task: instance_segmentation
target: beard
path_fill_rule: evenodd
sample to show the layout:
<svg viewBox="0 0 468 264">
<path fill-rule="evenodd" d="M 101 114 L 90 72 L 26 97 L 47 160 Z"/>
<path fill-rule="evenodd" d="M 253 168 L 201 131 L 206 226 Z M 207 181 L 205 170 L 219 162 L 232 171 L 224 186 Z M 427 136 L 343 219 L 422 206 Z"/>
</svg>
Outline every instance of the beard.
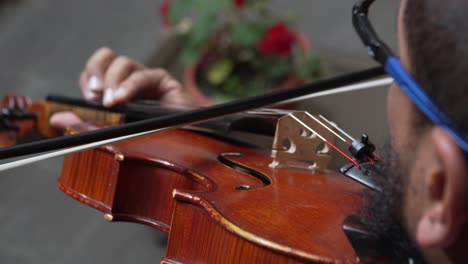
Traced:
<svg viewBox="0 0 468 264">
<path fill-rule="evenodd" d="M 369 189 L 363 195 L 365 206 L 360 212 L 360 222 L 365 225 L 369 232 L 379 241 L 384 241 L 388 246 L 391 255 L 399 260 L 409 259 L 413 259 L 413 263 L 425 263 L 424 259 L 415 242 L 404 227 L 403 208 L 403 197 L 408 184 L 405 176 L 408 170 L 403 167 L 398 156 L 389 143 L 383 148 L 381 153 L 385 160 L 385 164 L 376 169 L 378 174 L 383 178 L 381 187 L 382 191 L 380 192 Z"/>
</svg>

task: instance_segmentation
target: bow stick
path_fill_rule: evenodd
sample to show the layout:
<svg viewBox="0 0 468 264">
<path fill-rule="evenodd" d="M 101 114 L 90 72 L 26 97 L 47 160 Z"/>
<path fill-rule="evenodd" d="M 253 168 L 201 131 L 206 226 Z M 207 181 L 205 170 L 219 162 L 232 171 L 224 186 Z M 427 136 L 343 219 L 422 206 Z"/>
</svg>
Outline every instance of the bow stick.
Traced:
<svg viewBox="0 0 468 264">
<path fill-rule="evenodd" d="M 121 125 L 117 127 L 106 128 L 67 136 L 60 138 L 47 139 L 6 148 L 0 149 L 0 159 L 4 159 L 46 152 L 71 147 L 73 148 L 45 154 L 40 156 L 24 159 L 0 165 L 0 171 L 5 170 L 50 158 L 84 150 L 128 139 L 145 135 L 167 129 L 197 123 L 222 116 L 255 108 L 263 107 L 275 104 L 296 101 L 319 96 L 351 90 L 356 90 L 369 88 L 388 84 L 392 82 L 391 77 L 365 83 L 345 86 L 348 84 L 360 82 L 364 80 L 377 77 L 385 74 L 383 68 L 379 67 L 367 70 L 349 74 L 304 85 L 293 89 L 266 94 L 217 105 L 201 108 L 187 112 L 171 114 L 164 116 Z"/>
</svg>

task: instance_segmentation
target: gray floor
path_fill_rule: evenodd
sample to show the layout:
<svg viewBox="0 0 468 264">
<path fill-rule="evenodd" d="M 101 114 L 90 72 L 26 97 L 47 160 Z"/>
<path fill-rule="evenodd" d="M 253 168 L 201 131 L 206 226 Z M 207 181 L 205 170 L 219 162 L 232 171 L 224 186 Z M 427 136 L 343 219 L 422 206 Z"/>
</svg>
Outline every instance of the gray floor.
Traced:
<svg viewBox="0 0 468 264">
<path fill-rule="evenodd" d="M 160 1 L 150 0 L 44 0 L 40 1 L 26 0 L 10 0 L 11 5 L 0 5 L 0 96 L 12 93 L 27 94 L 37 101 L 50 93 L 78 96 L 77 78 L 88 56 L 98 47 L 107 45 L 140 61 L 147 61 L 159 46 L 159 22 L 156 15 Z M 60 172 L 61 159 L 54 159 L 23 168 L 0 173 L 0 263 L 157 263 L 164 253 L 164 236 L 147 227 L 124 223 L 106 223 L 100 213 L 76 202 L 62 194 L 56 187 L 55 181 Z M 325 58 L 329 63 L 348 70 L 358 69 L 373 65 L 354 33 L 350 21 L 350 9 L 353 1 L 307 0 L 276 1 L 272 2 L 275 10 L 293 9 L 302 19 L 298 26 L 313 39 L 314 45 L 323 52 Z M 397 1 L 381 1 L 375 12 L 379 14 L 377 26 L 394 46 L 396 6 Z M 376 119 L 383 119 L 383 92 L 366 94 L 380 106 Z"/>
</svg>

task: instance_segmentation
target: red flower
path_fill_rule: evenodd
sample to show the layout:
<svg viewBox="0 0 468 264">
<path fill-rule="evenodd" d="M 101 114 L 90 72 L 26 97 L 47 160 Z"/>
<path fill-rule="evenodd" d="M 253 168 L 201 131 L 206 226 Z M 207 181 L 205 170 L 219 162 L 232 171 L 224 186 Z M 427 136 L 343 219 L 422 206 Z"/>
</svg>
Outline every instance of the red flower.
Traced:
<svg viewBox="0 0 468 264">
<path fill-rule="evenodd" d="M 290 56 L 292 48 L 296 40 L 295 34 L 289 30 L 286 26 L 284 22 L 278 22 L 277 24 L 269 28 L 265 33 L 262 39 L 258 42 L 257 47 L 262 54 L 267 55 L 271 55 Z"/>
<path fill-rule="evenodd" d="M 247 0 L 233 0 L 234 4 L 238 7 L 240 8 L 246 5 Z"/>
<path fill-rule="evenodd" d="M 169 14 L 171 6 L 171 1 L 169 0 L 163 0 L 165 1 L 161 4 L 159 9 L 160 13 L 161 22 L 165 28 L 169 27 L 171 24 L 169 17 Z"/>
</svg>

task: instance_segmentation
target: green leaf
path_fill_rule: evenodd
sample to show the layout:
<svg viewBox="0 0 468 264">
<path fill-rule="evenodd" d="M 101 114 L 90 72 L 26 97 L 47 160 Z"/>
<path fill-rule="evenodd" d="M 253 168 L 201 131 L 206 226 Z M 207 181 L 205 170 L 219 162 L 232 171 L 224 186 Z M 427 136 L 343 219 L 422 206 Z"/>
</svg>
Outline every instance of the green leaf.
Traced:
<svg viewBox="0 0 468 264">
<path fill-rule="evenodd" d="M 267 60 L 268 65 L 269 66 L 265 67 L 266 73 L 268 77 L 275 80 L 283 77 L 288 74 L 292 72 L 293 70 L 290 60 L 288 58 L 277 56 L 272 56 Z"/>
<path fill-rule="evenodd" d="M 212 13 L 217 13 L 229 7 L 232 1 L 230 0 L 182 0 L 178 0 L 185 2 L 194 1 L 198 2 L 198 6 L 199 10 L 203 10 L 203 12 Z"/>
<path fill-rule="evenodd" d="M 242 96 L 242 85 L 240 80 L 238 76 L 232 75 L 234 76 L 230 76 L 223 85 L 222 87 L 225 93 L 230 95 L 237 96 Z"/>
<path fill-rule="evenodd" d="M 224 59 L 222 60 L 217 62 L 212 65 L 208 71 L 207 75 L 207 79 L 211 85 L 219 85 L 225 81 L 229 76 L 232 72 L 233 68 L 233 63 L 228 59 Z"/>
<path fill-rule="evenodd" d="M 198 48 L 200 47 L 187 45 L 182 51 L 180 57 L 180 62 L 184 65 L 188 65 L 197 63 L 197 62 L 200 58 L 200 49 Z"/>
<path fill-rule="evenodd" d="M 192 1 L 184 1 L 177 0 L 173 1 L 169 11 L 169 18 L 171 22 L 177 23 L 182 20 L 182 19 L 190 16 L 190 10 L 193 10 L 193 3 L 191 6 L 190 2 Z"/>
<path fill-rule="evenodd" d="M 252 23 L 239 23 L 236 27 L 232 29 L 232 40 L 235 45 L 239 45 L 249 47 L 254 47 L 262 36 L 263 32 L 263 28 L 261 28 L 258 24 Z"/>
<path fill-rule="evenodd" d="M 169 11 L 169 19 L 175 23 L 179 22 L 185 18 L 190 18 L 194 24 L 198 24 L 201 20 L 205 21 L 209 19 L 212 19 L 211 22 L 215 21 L 211 18 L 218 16 L 225 9 L 229 6 L 230 0 L 173 0 L 171 7 Z"/>
<path fill-rule="evenodd" d="M 325 74 L 323 66 L 321 61 L 319 57 L 315 54 L 311 55 L 308 55 L 300 65 L 297 72 L 298 72 L 299 76 L 303 78 L 304 79 L 317 79 L 321 78 Z"/>
<path fill-rule="evenodd" d="M 191 41 L 196 45 L 201 45 L 205 43 L 208 39 L 214 32 L 216 27 L 216 15 L 212 14 L 214 15 L 205 15 L 199 18 L 193 26 L 191 37 Z"/>
<path fill-rule="evenodd" d="M 255 9 L 259 12 L 267 12 L 268 10 L 268 1 L 253 1 L 255 3 L 251 3 L 249 4 L 253 6 L 254 10 Z M 250 2 L 252 2 L 251 1 L 247 1 Z"/>
</svg>

